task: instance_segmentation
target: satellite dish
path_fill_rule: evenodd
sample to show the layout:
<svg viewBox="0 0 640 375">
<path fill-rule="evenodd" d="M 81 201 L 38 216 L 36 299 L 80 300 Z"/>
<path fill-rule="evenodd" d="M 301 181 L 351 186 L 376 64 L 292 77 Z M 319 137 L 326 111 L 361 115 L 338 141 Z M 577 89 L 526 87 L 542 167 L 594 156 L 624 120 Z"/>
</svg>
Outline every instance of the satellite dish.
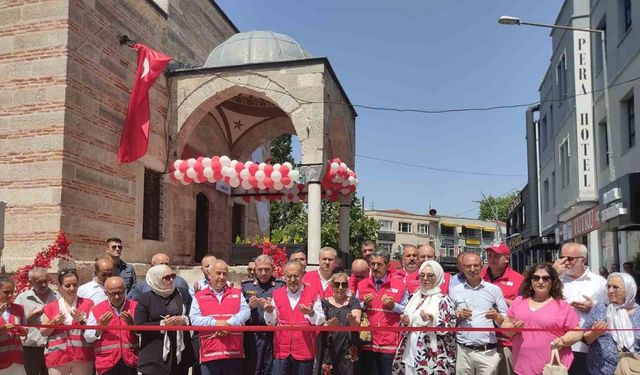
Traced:
<svg viewBox="0 0 640 375">
<path fill-rule="evenodd" d="M 435 216 L 437 214 L 437 210 L 432 208 L 432 209 L 429 210 L 429 215 L 431 216 Z"/>
</svg>

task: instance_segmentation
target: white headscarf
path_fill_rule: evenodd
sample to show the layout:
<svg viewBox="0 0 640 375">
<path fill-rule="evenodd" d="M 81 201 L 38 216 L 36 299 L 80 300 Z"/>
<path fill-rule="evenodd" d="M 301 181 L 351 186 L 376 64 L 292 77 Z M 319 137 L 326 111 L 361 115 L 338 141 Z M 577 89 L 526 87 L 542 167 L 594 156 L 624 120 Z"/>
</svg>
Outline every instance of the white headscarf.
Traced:
<svg viewBox="0 0 640 375">
<path fill-rule="evenodd" d="M 421 283 L 420 289 L 415 291 L 413 295 L 405 307 L 404 314 L 409 316 L 410 321 L 408 326 L 415 327 L 436 327 L 439 323 L 439 308 L 440 302 L 443 296 L 439 286 L 442 282 L 444 277 L 444 272 L 440 264 L 433 260 L 426 260 L 420 267 L 419 274 L 423 274 L 427 268 L 430 268 L 436 276 L 434 284 L 435 286 L 429 289 L 424 288 Z M 428 338 L 430 347 L 433 351 L 437 351 L 437 344 L 435 332 L 409 332 L 403 358 L 403 362 L 410 367 L 416 367 L 415 359 L 417 356 L 417 344 L 421 334 L 425 334 Z M 420 314 L 422 310 L 434 317 L 433 321 L 424 321 Z"/>
<path fill-rule="evenodd" d="M 629 329 L 633 328 L 629 316 L 627 309 L 635 307 L 635 299 L 637 288 L 635 281 L 631 275 L 624 273 L 615 272 L 608 275 L 607 281 L 613 277 L 617 277 L 621 278 L 624 284 L 625 292 L 625 299 L 624 304 L 618 304 L 610 303 L 607 308 L 607 319 L 608 327 L 614 329 Z M 611 334 L 618 347 L 624 347 L 630 351 L 634 351 L 634 343 L 635 339 L 633 331 L 611 331 Z"/>
<path fill-rule="evenodd" d="M 163 277 L 169 272 L 172 272 L 170 267 L 166 265 L 157 265 L 152 267 L 147 271 L 146 278 L 146 282 L 153 292 L 165 298 L 169 296 L 174 292 L 175 288 L 173 285 L 169 288 L 166 287 L 163 281 Z"/>
</svg>

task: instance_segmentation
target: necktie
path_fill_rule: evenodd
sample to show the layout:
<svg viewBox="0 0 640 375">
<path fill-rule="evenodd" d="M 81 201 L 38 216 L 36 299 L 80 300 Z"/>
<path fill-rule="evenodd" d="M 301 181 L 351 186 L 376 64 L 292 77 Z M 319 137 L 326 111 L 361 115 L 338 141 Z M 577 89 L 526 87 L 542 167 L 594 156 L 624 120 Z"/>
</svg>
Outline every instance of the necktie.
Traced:
<svg viewBox="0 0 640 375">
<path fill-rule="evenodd" d="M 377 280 L 375 281 L 376 287 L 376 291 L 378 291 L 383 283 L 383 281 L 381 280 Z"/>
</svg>

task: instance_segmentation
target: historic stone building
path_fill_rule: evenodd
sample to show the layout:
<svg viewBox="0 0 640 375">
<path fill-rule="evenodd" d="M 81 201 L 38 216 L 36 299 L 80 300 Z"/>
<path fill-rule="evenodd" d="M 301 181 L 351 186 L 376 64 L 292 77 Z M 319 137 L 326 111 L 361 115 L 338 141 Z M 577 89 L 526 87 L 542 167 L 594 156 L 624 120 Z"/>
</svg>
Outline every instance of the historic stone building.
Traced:
<svg viewBox="0 0 640 375">
<path fill-rule="evenodd" d="M 339 157 L 352 167 L 354 159 L 355 114 L 327 59 L 313 57 L 290 37 L 270 32 L 240 32 L 213 1 L 122 1 L 54 0 L 36 4 L 18 2 L 0 7 L 0 201 L 6 202 L 2 265 L 8 272 L 27 262 L 61 230 L 67 231 L 73 243 L 71 250 L 77 260 L 87 262 L 104 253 L 104 240 L 115 235 L 125 241 L 124 259 L 144 266 L 153 252 L 163 251 L 172 255 L 173 264 L 192 264 L 207 252 L 226 258 L 234 235 L 250 237 L 267 230 L 257 217 L 255 204 L 234 204 L 230 189 L 207 184 L 184 186 L 170 179 L 168 173 L 172 160 L 196 156 L 226 155 L 239 160 L 247 160 L 268 141 L 281 134 L 295 134 L 299 139 L 309 183 L 309 252 L 319 251 L 320 202 L 322 165 L 331 157 Z M 144 158 L 129 164 L 118 164 L 116 155 L 136 67 L 136 52 L 118 42 L 121 34 L 173 57 L 173 62 L 150 90 L 151 126 L 149 149 Z"/>
</svg>

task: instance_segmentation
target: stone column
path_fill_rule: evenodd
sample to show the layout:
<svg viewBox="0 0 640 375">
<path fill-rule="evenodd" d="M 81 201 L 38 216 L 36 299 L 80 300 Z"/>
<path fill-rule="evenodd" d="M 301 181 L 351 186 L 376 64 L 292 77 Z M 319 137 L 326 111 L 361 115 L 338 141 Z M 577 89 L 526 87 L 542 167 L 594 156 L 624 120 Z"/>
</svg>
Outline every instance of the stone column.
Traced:
<svg viewBox="0 0 640 375">
<path fill-rule="evenodd" d="M 343 266 L 346 269 L 350 267 L 350 260 L 349 253 L 350 245 L 349 241 L 350 235 L 350 228 L 349 224 L 350 218 L 351 205 L 345 202 L 345 200 L 341 200 L 339 210 L 339 242 L 340 256 L 342 260 Z"/>
<path fill-rule="evenodd" d="M 308 185 L 308 223 L 307 260 L 309 265 L 317 265 L 319 260 L 319 254 L 321 247 L 321 186 L 319 181 L 311 181 Z"/>
</svg>

